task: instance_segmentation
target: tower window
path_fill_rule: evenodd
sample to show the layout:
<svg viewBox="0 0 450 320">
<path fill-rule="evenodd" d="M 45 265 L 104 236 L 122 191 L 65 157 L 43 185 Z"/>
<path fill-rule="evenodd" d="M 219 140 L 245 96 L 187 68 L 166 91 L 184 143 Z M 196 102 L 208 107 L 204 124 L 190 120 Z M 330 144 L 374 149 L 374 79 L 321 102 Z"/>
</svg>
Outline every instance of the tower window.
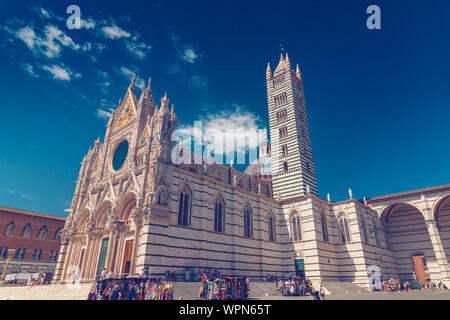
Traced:
<svg viewBox="0 0 450 320">
<path fill-rule="evenodd" d="M 274 88 L 277 88 L 283 85 L 284 83 L 284 75 L 278 77 L 274 79 L 273 78 L 273 82 Z"/>
<path fill-rule="evenodd" d="M 285 144 L 281 146 L 281 152 L 283 157 L 289 156 L 288 155 L 288 148 L 287 144 Z"/>
<path fill-rule="evenodd" d="M 288 172 L 288 164 L 286 160 L 284 163 L 283 161 L 283 168 L 284 172 Z"/>
<path fill-rule="evenodd" d="M 284 92 L 280 94 L 275 96 L 274 99 L 275 107 L 278 107 L 283 105 L 287 103 L 287 96 L 285 92 Z"/>
<path fill-rule="evenodd" d="M 286 125 L 285 127 L 283 127 L 279 128 L 279 131 L 280 139 L 284 139 L 288 137 L 288 133 Z"/>
<path fill-rule="evenodd" d="M 285 109 L 282 110 L 277 112 L 277 122 L 281 122 L 286 120 L 287 118 L 287 110 Z"/>
</svg>

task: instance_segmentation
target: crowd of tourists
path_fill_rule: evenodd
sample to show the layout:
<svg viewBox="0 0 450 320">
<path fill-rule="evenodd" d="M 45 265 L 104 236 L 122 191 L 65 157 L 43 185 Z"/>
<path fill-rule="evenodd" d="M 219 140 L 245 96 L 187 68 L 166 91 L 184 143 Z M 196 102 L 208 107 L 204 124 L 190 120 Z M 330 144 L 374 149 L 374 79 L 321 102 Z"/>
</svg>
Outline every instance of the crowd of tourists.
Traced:
<svg viewBox="0 0 450 320">
<path fill-rule="evenodd" d="M 171 281 L 166 281 L 155 279 L 145 279 L 141 278 L 131 279 L 124 278 L 126 279 L 106 279 L 98 281 L 96 285 L 91 290 L 88 296 L 88 300 L 173 300 L 173 285 Z"/>
<path fill-rule="evenodd" d="M 408 292 L 413 289 L 422 290 L 442 290 L 447 289 L 444 283 L 440 280 L 433 281 L 429 280 L 426 280 L 425 283 L 411 283 L 407 281 L 402 282 L 398 279 L 387 279 L 389 280 L 382 281 L 375 290 L 385 292 L 393 292 L 400 293 L 400 291 Z"/>
<path fill-rule="evenodd" d="M 47 273 L 43 272 L 45 273 L 40 273 L 35 276 L 34 274 L 30 275 L 30 278 L 28 283 L 29 287 L 29 289 L 31 288 L 39 285 L 50 284 L 52 276 L 52 274 L 51 273 Z"/>
<path fill-rule="evenodd" d="M 428 280 L 423 284 L 422 285 L 418 284 L 420 289 L 419 290 L 423 289 L 424 290 L 441 290 L 448 289 L 444 283 L 441 280 L 437 281 L 439 280 L 434 281 Z"/>
<path fill-rule="evenodd" d="M 205 273 L 201 274 L 201 284 L 199 292 L 199 298 L 203 300 L 247 300 L 250 292 L 249 287 L 250 280 L 246 278 L 220 277 L 220 275 L 217 271 L 212 273 Z"/>
<path fill-rule="evenodd" d="M 290 278 L 282 280 L 277 280 L 277 290 L 280 295 L 287 296 L 305 296 L 309 295 L 312 298 L 317 299 L 315 300 L 325 299 L 325 290 L 321 284 L 318 289 L 314 287 L 313 283 L 309 280 L 298 277 L 292 276 Z"/>
</svg>

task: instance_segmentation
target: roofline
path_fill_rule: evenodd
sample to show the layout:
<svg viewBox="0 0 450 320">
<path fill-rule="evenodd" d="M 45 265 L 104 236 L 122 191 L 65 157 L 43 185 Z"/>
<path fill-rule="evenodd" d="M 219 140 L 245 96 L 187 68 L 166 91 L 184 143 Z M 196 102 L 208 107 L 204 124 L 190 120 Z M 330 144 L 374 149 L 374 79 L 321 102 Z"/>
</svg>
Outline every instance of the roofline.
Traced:
<svg viewBox="0 0 450 320">
<path fill-rule="evenodd" d="M 0 206 L 0 211 L 4 211 L 8 212 L 21 214 L 31 216 L 43 218 L 48 219 L 64 221 L 67 219 L 64 217 L 52 215 L 40 213 L 24 210 L 11 208 L 2 206 Z"/>
<path fill-rule="evenodd" d="M 369 198 L 368 197 L 367 202 L 373 202 L 390 199 L 400 197 L 417 194 L 418 193 L 429 192 L 441 190 L 450 189 L 450 184 L 446 184 L 448 185 L 443 185 L 439 186 L 431 187 L 415 190 L 402 192 L 388 195 L 380 196 Z"/>
</svg>

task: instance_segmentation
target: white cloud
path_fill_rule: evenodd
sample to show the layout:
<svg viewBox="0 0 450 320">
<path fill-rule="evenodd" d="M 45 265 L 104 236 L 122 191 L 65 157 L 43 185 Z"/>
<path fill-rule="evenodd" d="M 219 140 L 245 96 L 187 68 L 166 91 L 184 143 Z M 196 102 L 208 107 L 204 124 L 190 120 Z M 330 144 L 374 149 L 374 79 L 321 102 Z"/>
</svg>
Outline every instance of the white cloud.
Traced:
<svg viewBox="0 0 450 320">
<path fill-rule="evenodd" d="M 127 38 L 131 36 L 131 34 L 130 33 L 122 29 L 116 25 L 111 25 L 113 26 L 102 27 L 101 29 L 103 34 L 106 38 L 116 40 L 114 39 Z"/>
<path fill-rule="evenodd" d="M 54 79 L 59 80 L 66 81 L 70 81 L 71 79 L 72 72 L 69 68 L 62 66 L 56 65 L 48 66 L 46 65 L 42 67 L 42 69 L 47 71 L 51 74 L 52 74 Z M 78 73 L 73 76 L 76 78 L 78 78 L 82 76 Z"/>
<path fill-rule="evenodd" d="M 192 64 L 196 62 L 197 59 L 201 57 L 202 56 L 197 53 L 196 54 L 194 47 L 191 45 L 183 45 L 182 46 L 180 37 L 172 33 L 170 33 L 169 37 L 170 37 L 172 44 L 173 45 L 178 56 L 182 61 L 184 61 L 188 62 Z"/>
<path fill-rule="evenodd" d="M 138 42 L 135 40 L 133 41 L 127 41 L 125 42 L 125 46 L 130 53 L 134 54 L 137 58 L 141 59 L 145 58 L 148 52 L 152 47 L 144 42 Z"/>
<path fill-rule="evenodd" d="M 89 30 L 90 29 L 94 29 L 96 26 L 96 22 L 91 18 L 89 18 L 85 20 L 83 19 L 81 19 L 81 27 Z"/>
<path fill-rule="evenodd" d="M 135 81 L 136 88 L 137 87 L 141 89 L 141 90 L 145 88 L 145 82 L 143 79 L 136 75 L 137 72 L 131 69 L 123 66 L 118 69 L 115 69 L 117 73 L 118 73 L 123 76 L 128 80 L 131 81 L 132 76 L 136 76 Z"/>
<path fill-rule="evenodd" d="M 96 116 L 102 119 L 107 120 L 111 117 L 111 114 L 114 109 L 110 108 L 111 109 L 106 110 L 99 108 L 97 108 L 96 112 Z"/>
<path fill-rule="evenodd" d="M 200 119 L 203 132 L 203 141 L 196 140 L 197 147 L 202 144 L 215 152 L 215 154 L 220 156 L 224 154 L 223 145 L 224 141 L 227 146 L 234 146 L 234 140 L 238 142 L 235 150 L 239 157 L 245 155 L 246 149 L 244 142 L 247 137 L 248 141 L 248 148 L 251 150 L 256 150 L 258 144 L 262 142 L 261 128 L 262 121 L 256 114 L 249 112 L 245 106 L 241 106 L 236 104 L 232 104 L 231 108 L 226 109 L 216 113 L 211 113 Z M 190 149 L 189 136 L 193 135 L 194 129 L 194 125 L 181 125 L 175 130 L 173 140 L 178 140 L 178 137 L 182 136 L 186 147 Z"/>
<path fill-rule="evenodd" d="M 15 195 L 27 200 L 32 200 L 32 198 L 28 195 L 15 190 L 4 190 L 10 194 Z"/>
<path fill-rule="evenodd" d="M 76 44 L 73 40 L 57 27 L 52 25 L 48 25 L 44 27 L 43 36 L 39 36 L 31 27 L 24 27 L 14 32 L 10 29 L 6 29 L 8 32 L 13 33 L 16 37 L 24 42 L 28 48 L 34 52 L 35 54 L 42 55 L 48 58 L 52 58 L 59 57 L 62 47 L 66 47 L 76 51 L 76 50 L 80 49 L 80 45 Z"/>
<path fill-rule="evenodd" d="M 21 29 L 16 32 L 16 36 L 20 39 L 26 44 L 28 48 L 33 49 L 36 39 L 36 35 L 34 31 L 34 30 L 29 27 L 26 27 Z"/>
<path fill-rule="evenodd" d="M 28 63 L 24 63 L 21 65 L 24 71 L 31 76 L 37 78 L 40 76 L 34 72 L 34 69 L 32 65 Z"/>
<path fill-rule="evenodd" d="M 185 47 L 183 52 L 179 55 L 181 59 L 190 63 L 195 63 L 195 61 L 198 57 L 193 48 L 189 46 Z"/>
</svg>

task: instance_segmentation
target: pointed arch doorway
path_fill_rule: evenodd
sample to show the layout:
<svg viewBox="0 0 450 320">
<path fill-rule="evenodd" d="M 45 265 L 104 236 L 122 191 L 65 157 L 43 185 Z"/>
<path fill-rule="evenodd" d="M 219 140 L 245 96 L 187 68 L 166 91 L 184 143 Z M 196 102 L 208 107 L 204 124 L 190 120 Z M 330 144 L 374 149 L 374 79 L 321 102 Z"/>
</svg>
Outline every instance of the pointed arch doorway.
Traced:
<svg viewBox="0 0 450 320">
<path fill-rule="evenodd" d="M 122 269 L 121 273 L 123 277 L 125 277 L 129 275 L 130 273 L 132 257 L 133 246 L 134 242 L 133 240 L 129 240 L 125 242 L 124 256 L 123 258 Z"/>
</svg>

